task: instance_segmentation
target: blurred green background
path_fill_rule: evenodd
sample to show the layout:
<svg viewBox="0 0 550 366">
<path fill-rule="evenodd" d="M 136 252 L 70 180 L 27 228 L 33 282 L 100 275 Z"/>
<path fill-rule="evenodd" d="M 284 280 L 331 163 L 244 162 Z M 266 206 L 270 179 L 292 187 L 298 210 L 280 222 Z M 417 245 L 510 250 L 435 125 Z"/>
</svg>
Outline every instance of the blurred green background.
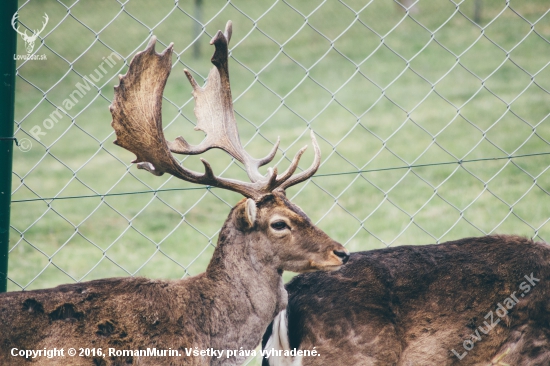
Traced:
<svg viewBox="0 0 550 366">
<path fill-rule="evenodd" d="M 253 156 L 264 156 L 280 135 L 281 147 L 276 159 L 283 169 L 299 148 L 309 143 L 309 128 L 314 130 L 321 145 L 323 163 L 314 179 L 291 189 L 289 195 L 321 228 L 352 251 L 367 250 L 393 245 L 427 244 L 490 233 L 510 233 L 550 241 L 550 94 L 550 3 L 546 0 L 512 1 L 481 0 L 477 15 L 474 0 L 457 3 L 440 0 L 421 0 L 408 15 L 396 1 L 288 1 L 218 0 L 200 1 L 173 1 L 43 0 L 20 3 L 19 19 L 27 28 L 39 29 L 45 12 L 50 18 L 33 51 L 48 58 L 42 61 L 18 61 L 15 119 L 18 140 L 27 139 L 33 144 L 28 153 L 15 149 L 9 268 L 9 290 L 45 288 L 63 283 L 107 277 L 137 275 L 158 278 L 180 278 L 202 272 L 211 258 L 219 230 L 232 206 L 240 199 L 239 195 L 217 189 L 208 190 L 166 176 L 156 177 L 129 164 L 134 155 L 114 145 L 109 106 L 119 74 L 124 74 L 133 55 L 144 48 L 152 33 L 158 37 L 157 51 L 174 42 L 173 69 L 166 88 L 162 114 L 168 140 L 182 134 L 191 143 L 201 142 L 203 133 L 193 131 L 195 120 L 190 86 L 182 70 L 188 67 L 202 85 L 211 65 L 209 39 L 230 19 L 234 22 L 230 66 L 234 104 L 242 141 Z M 42 122 L 68 98 L 83 77 L 95 73 L 102 61 L 114 52 L 121 57 L 95 84 L 50 130 Z M 220 151 L 205 153 L 205 157 L 222 176 L 246 179 L 243 170 Z M 201 169 L 197 156 L 184 159 L 186 167 Z M 36 125 L 45 133 L 38 142 L 29 131 Z M 299 166 L 306 169 L 312 161 L 311 148 Z M 18 54 L 26 54 L 23 40 L 18 37 Z"/>
</svg>

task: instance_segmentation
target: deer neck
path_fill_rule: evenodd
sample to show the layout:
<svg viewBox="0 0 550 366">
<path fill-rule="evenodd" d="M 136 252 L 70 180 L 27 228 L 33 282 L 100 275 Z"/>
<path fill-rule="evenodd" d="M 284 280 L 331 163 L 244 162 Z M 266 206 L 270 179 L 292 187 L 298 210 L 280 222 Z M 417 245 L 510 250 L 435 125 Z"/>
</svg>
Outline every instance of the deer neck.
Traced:
<svg viewBox="0 0 550 366">
<path fill-rule="evenodd" d="M 254 349 L 259 342 L 261 336 L 269 324 L 280 311 L 287 307 L 287 295 L 281 274 L 273 263 L 272 257 L 266 249 L 270 244 L 261 242 L 261 233 L 244 233 L 238 230 L 229 216 L 220 233 L 217 247 L 206 272 L 205 280 L 214 288 L 217 299 L 213 304 L 220 304 L 212 310 L 224 316 L 221 327 L 212 338 L 212 345 L 226 349 L 230 347 L 249 349 Z"/>
</svg>

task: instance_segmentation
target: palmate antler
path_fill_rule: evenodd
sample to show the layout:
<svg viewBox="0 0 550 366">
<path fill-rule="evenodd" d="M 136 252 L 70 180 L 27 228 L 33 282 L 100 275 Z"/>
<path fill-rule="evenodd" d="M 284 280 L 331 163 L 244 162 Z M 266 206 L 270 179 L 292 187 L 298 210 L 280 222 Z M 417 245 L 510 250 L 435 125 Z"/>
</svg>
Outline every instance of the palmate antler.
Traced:
<svg viewBox="0 0 550 366">
<path fill-rule="evenodd" d="M 269 168 L 266 175 L 262 175 L 257 169 L 273 160 L 279 144 L 279 139 L 268 155 L 261 159 L 255 159 L 246 152 L 241 144 L 234 115 L 229 79 L 228 64 L 228 45 L 232 32 L 232 24 L 229 20 L 224 34 L 219 30 L 210 43 L 215 45 L 215 52 L 211 60 L 214 65 L 209 74 L 206 87 L 200 88 L 188 70 L 184 70 L 193 88 L 197 121 L 196 130 L 201 130 L 207 134 L 203 142 L 195 146 L 188 144 L 182 136 L 171 142 L 166 141 L 162 130 L 161 109 L 163 91 L 171 68 L 172 43 L 160 54 L 155 52 L 156 38 L 153 36 L 145 50 L 136 54 L 130 64 L 127 74 L 120 77 L 120 84 L 115 87 L 115 96 L 110 108 L 113 118 L 112 125 L 115 130 L 117 138 L 114 143 L 134 153 L 137 157 L 133 162 L 138 164 L 138 168 L 147 170 L 156 175 L 167 173 L 189 182 L 208 185 L 226 189 L 240 193 L 246 197 L 256 199 L 276 189 L 284 189 L 308 179 L 316 172 L 320 163 L 320 149 L 312 131 L 311 136 L 314 148 L 315 156 L 313 163 L 307 170 L 292 176 L 307 145 L 298 152 L 285 172 L 279 175 L 276 168 Z M 209 163 L 201 158 L 206 172 L 202 174 L 185 168 L 172 156 L 171 152 L 189 155 L 200 154 L 212 148 L 222 149 L 243 164 L 251 182 L 245 182 L 215 176 Z"/>
</svg>

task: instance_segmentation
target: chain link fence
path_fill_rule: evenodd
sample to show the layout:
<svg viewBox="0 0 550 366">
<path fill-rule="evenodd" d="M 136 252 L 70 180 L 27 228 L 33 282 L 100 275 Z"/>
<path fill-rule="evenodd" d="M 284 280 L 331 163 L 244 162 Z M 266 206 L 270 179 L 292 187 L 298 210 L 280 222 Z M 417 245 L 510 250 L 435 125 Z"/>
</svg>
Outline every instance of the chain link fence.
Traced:
<svg viewBox="0 0 550 366">
<path fill-rule="evenodd" d="M 191 91 L 182 69 L 190 69 L 197 80 L 205 81 L 213 50 L 207 42 L 230 19 L 234 22 L 230 66 L 235 111 L 243 143 L 253 156 L 263 156 L 281 135 L 277 164 L 284 169 L 297 150 L 308 142 L 308 129 L 315 130 L 324 156 L 318 173 L 308 182 L 290 189 L 289 195 L 326 232 L 354 252 L 393 245 L 437 243 L 462 237 L 498 233 L 512 233 L 550 241 L 550 4 L 544 0 L 520 1 L 328 1 L 164 1 L 153 4 L 144 0 L 113 1 L 49 0 L 20 2 L 19 31 L 34 35 L 45 25 L 29 52 L 32 40 L 20 38 L 18 48 L 15 124 L 19 147 L 14 156 L 13 186 L 8 289 L 33 289 L 104 277 L 141 275 L 162 278 L 180 278 L 202 272 L 210 259 L 219 231 L 231 207 L 241 198 L 233 193 L 189 184 L 167 176 L 155 177 L 130 165 L 133 155 L 111 143 L 114 139 L 109 108 L 118 74 L 124 74 L 134 54 L 145 47 L 151 35 L 158 36 L 157 52 L 174 41 L 173 69 L 164 94 L 163 119 L 168 140 L 182 134 L 191 143 L 199 143 L 204 136 L 193 131 L 195 121 Z M 231 177 L 247 179 L 239 164 L 217 151 L 205 153 L 215 171 Z M 192 169 L 202 169 L 196 157 L 184 157 L 181 162 Z M 308 167 L 313 156 L 309 150 L 300 166 Z"/>
<path fill-rule="evenodd" d="M 366 1 L 247 1 L 123 1 L 46 0 L 20 2 L 19 27 L 30 35 L 46 25 L 29 53 L 29 43 L 19 39 L 15 114 L 16 136 L 20 143 L 14 158 L 9 274 L 9 290 L 32 289 L 104 277 L 141 275 L 150 277 L 180 278 L 202 272 L 208 263 L 225 217 L 240 197 L 234 193 L 192 185 L 167 176 L 155 177 L 130 165 L 133 155 L 113 145 L 109 108 L 118 74 L 124 74 L 135 52 L 144 49 L 151 34 L 158 36 L 157 52 L 174 41 L 173 69 L 164 94 L 163 119 L 168 140 L 182 134 L 191 143 L 199 143 L 204 136 L 192 130 L 195 123 L 191 90 L 182 69 L 190 69 L 198 81 L 205 81 L 213 50 L 208 41 L 230 19 L 234 22 L 230 66 L 235 111 L 243 143 L 253 156 L 263 156 L 281 135 L 277 164 L 284 169 L 296 151 L 308 142 L 308 130 L 314 129 L 324 154 L 320 170 L 310 181 L 290 190 L 289 195 L 322 229 L 353 251 L 366 250 L 392 245 L 437 243 L 462 237 L 498 233 L 512 233 L 550 241 L 550 5 L 546 0 L 518 1 L 463 1 L 423 0 L 416 2 Z M 215 171 L 225 176 L 247 179 L 238 163 L 216 151 L 205 154 Z M 184 157 L 181 162 L 192 169 L 202 169 L 197 157 Z M 313 153 L 308 149 L 300 166 L 309 167 Z"/>
</svg>

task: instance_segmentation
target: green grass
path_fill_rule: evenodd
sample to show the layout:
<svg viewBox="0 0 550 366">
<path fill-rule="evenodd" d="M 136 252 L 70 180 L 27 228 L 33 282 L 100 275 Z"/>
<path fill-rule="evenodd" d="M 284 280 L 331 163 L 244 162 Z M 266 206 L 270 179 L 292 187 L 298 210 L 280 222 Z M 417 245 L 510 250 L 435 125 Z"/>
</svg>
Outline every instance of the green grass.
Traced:
<svg viewBox="0 0 550 366">
<path fill-rule="evenodd" d="M 273 3 L 245 0 L 228 2 L 204 1 L 203 18 L 210 36 L 230 19 L 234 22 L 231 80 L 241 138 L 253 156 L 263 156 L 280 134 L 286 158 L 277 158 L 283 168 L 299 148 L 308 143 L 307 125 L 318 134 L 324 161 L 313 181 L 290 189 L 290 196 L 329 234 L 353 251 L 405 244 L 426 244 L 486 233 L 512 233 L 550 240 L 550 172 L 550 155 L 443 165 L 431 164 L 550 152 L 550 65 L 550 14 L 538 21 L 530 35 L 531 26 L 509 8 L 493 21 L 505 6 L 503 1 L 484 2 L 482 22 L 487 40 L 466 17 L 472 17 L 473 1 L 466 1 L 448 22 L 456 7 L 448 1 L 421 1 L 416 23 L 389 1 L 374 1 L 356 17 L 354 11 L 362 10 L 365 1 L 327 2 L 311 13 L 321 2 L 294 1 Z M 30 138 L 34 147 L 28 152 L 15 152 L 10 263 L 9 290 L 43 288 L 74 281 L 133 274 L 159 278 L 178 278 L 203 272 L 217 241 L 216 234 L 239 195 L 218 190 L 196 189 L 101 197 L 77 198 L 81 196 L 195 187 L 167 176 L 156 177 L 129 165 L 133 154 L 111 144 L 113 137 L 108 109 L 118 74 L 127 72 L 121 60 L 98 84 L 99 88 L 85 95 L 50 131 L 38 142 L 25 132 L 42 123 L 70 94 L 83 75 L 90 75 L 114 49 L 129 62 L 135 51 L 143 49 L 151 32 L 163 44 L 175 43 L 174 67 L 166 89 L 163 116 L 167 139 L 182 135 L 195 144 L 203 137 L 192 129 L 195 120 L 189 85 L 183 73 L 184 65 L 194 71 L 200 83 L 210 68 L 209 35 L 200 36 L 201 56 L 193 57 L 193 22 L 187 14 L 194 14 L 192 2 L 181 2 L 178 10 L 168 1 L 149 6 L 146 1 L 130 1 L 123 9 L 112 1 L 80 1 L 68 9 L 53 0 L 28 3 L 20 12 L 20 20 L 36 29 L 44 12 L 49 15 L 48 34 L 37 54 L 47 54 L 48 61 L 18 62 L 15 120 L 21 123 L 16 138 Z M 514 10 L 533 23 L 549 9 L 546 1 L 511 2 Z M 228 166 L 231 159 L 217 151 L 204 154 L 218 173 Z M 234 164 L 223 175 L 245 179 L 243 171 Z M 198 159 L 186 158 L 185 165 L 200 170 Z M 313 158 L 308 150 L 300 167 L 307 167 Z M 32 200 L 41 197 L 77 197 L 68 199 Z M 25 54 L 23 42 L 19 39 L 18 54 Z M 423 164 L 412 169 L 385 169 Z M 330 175 L 367 170 L 362 174 Z"/>
</svg>

